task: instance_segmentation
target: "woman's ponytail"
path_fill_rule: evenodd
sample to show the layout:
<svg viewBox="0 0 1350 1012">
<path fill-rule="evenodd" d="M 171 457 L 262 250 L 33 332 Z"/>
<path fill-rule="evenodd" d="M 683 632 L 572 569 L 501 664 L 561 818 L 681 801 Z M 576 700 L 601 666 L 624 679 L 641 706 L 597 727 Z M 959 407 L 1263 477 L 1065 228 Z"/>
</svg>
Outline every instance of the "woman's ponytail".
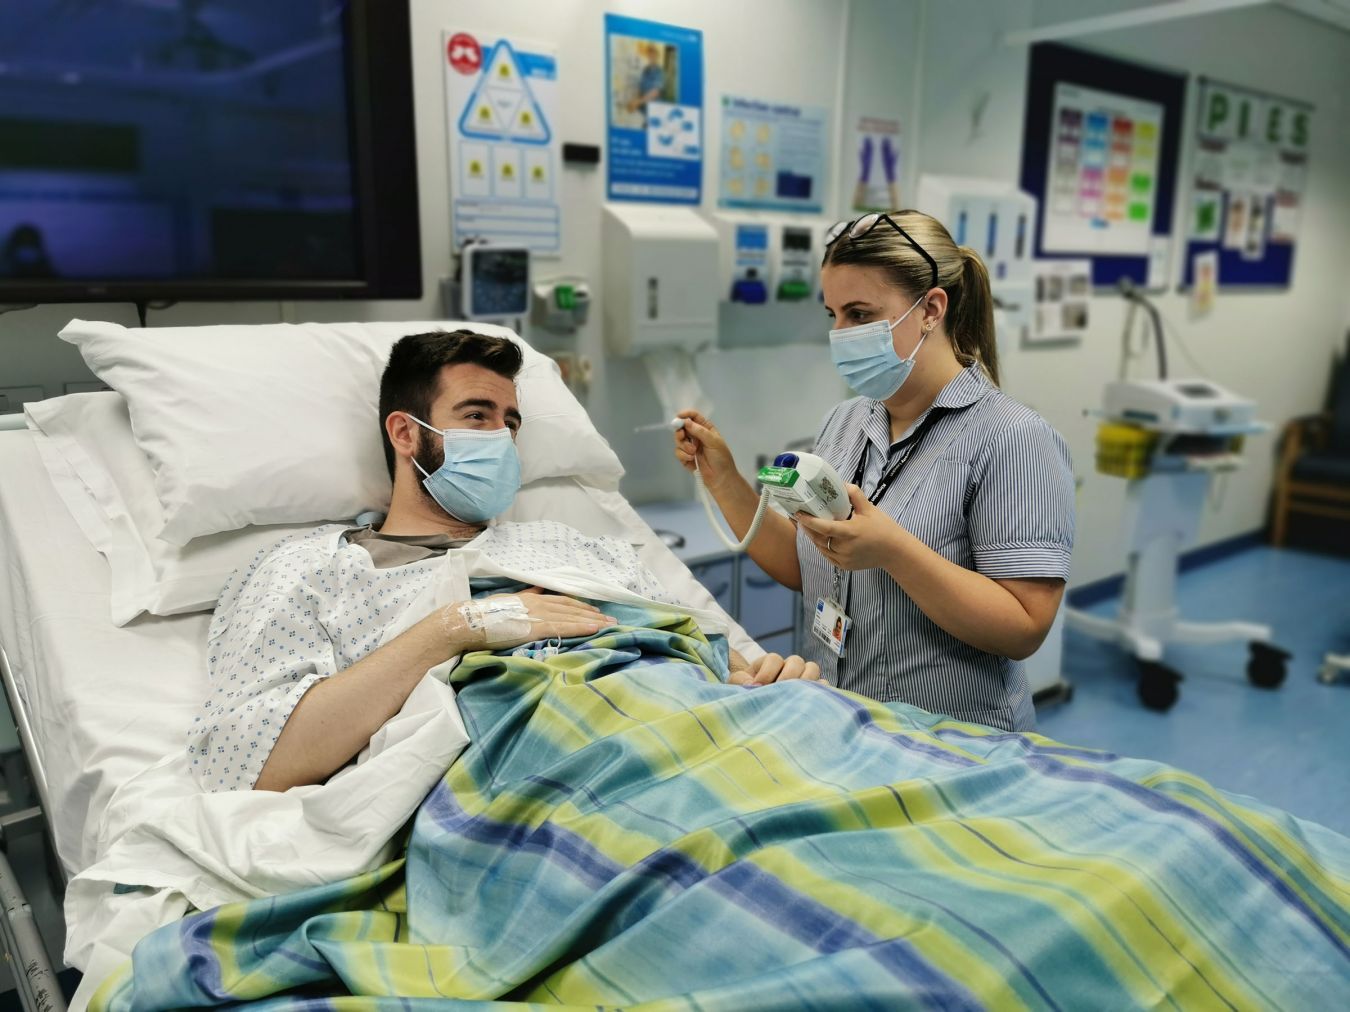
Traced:
<svg viewBox="0 0 1350 1012">
<path fill-rule="evenodd" d="M 959 246 L 958 250 L 963 262 L 959 286 L 955 292 L 949 291 L 949 304 L 946 328 L 959 361 L 967 365 L 977 361 L 996 385 L 1000 383 L 993 313 L 993 300 L 987 268 L 975 250 L 967 246 Z"/>
</svg>

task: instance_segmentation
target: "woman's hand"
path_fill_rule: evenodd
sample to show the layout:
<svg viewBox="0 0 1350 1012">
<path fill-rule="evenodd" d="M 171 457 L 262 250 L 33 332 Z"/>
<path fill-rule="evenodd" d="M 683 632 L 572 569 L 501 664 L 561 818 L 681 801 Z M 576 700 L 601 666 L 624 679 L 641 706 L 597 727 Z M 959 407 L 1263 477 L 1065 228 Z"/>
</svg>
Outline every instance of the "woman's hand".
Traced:
<svg viewBox="0 0 1350 1012">
<path fill-rule="evenodd" d="M 725 440 L 715 426 L 702 414 L 693 410 L 678 411 L 677 417 L 685 419 L 684 427 L 674 432 L 676 458 L 687 471 L 694 472 L 696 460 L 705 485 L 713 493 L 730 478 L 734 478 L 737 474 L 733 456 Z"/>
<path fill-rule="evenodd" d="M 857 486 L 850 484 L 847 490 L 854 515 L 843 521 L 822 520 L 806 513 L 797 513 L 794 518 L 825 558 L 839 569 L 849 571 L 883 568 L 894 554 L 896 537 L 903 531 L 900 525 L 886 513 L 870 503 Z"/>
<path fill-rule="evenodd" d="M 488 649 L 493 650 L 506 649 L 539 640 L 591 636 L 612 625 L 614 621 L 597 608 L 569 597 L 553 594 L 536 587 L 512 595 L 496 595 L 474 601 L 458 602 L 446 606 L 441 612 L 441 620 L 448 637 L 451 654 Z"/>
</svg>

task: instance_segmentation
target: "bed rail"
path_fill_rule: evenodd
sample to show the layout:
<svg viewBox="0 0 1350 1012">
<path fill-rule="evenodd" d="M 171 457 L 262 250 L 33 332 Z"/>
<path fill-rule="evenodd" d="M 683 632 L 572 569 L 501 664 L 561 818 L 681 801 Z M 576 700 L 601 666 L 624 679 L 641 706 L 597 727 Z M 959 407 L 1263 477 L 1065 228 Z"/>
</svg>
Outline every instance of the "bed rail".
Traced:
<svg viewBox="0 0 1350 1012">
<path fill-rule="evenodd" d="M 6 856 L 0 852 L 0 943 L 10 967 L 21 1006 L 27 1012 L 65 1012 L 67 1007 L 58 981 L 52 969 L 31 909 Z"/>
<path fill-rule="evenodd" d="M 2 643 L 0 643 L 0 677 L 8 704 L 20 737 L 20 742 L 37 795 L 43 818 L 46 835 L 51 847 L 52 854 L 56 856 L 56 871 L 63 884 L 68 880 L 66 870 L 57 850 L 51 824 L 51 807 L 45 768 L 36 747 L 36 741 L 23 699 L 19 692 L 12 668 Z"/>
<path fill-rule="evenodd" d="M 47 839 L 53 843 L 50 853 L 56 854 L 49 820 L 50 807 L 45 772 L 36 750 L 32 728 L 5 651 L 0 644 L 0 676 L 41 806 L 0 818 L 0 945 L 9 964 L 21 1006 L 27 1012 L 65 1012 L 67 1007 L 31 909 L 4 851 L 8 841 L 8 830 L 42 819 Z M 57 873 L 65 880 L 65 869 L 57 856 Z"/>
</svg>

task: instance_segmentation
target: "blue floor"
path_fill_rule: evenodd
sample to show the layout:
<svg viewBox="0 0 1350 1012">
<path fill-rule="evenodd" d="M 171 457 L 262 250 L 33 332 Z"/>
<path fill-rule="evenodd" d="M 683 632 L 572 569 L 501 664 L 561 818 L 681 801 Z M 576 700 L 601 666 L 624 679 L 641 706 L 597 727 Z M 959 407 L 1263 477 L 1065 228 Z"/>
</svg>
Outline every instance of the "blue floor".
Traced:
<svg viewBox="0 0 1350 1012">
<path fill-rule="evenodd" d="M 1116 649 L 1071 630 L 1066 633 L 1063 673 L 1075 688 L 1072 701 L 1043 708 L 1038 715 L 1040 732 L 1060 741 L 1165 762 L 1203 777 L 1217 787 L 1257 799 L 1350 836 L 1350 680 L 1327 686 L 1316 679 L 1325 652 L 1350 653 L 1350 559 L 1259 546 L 1182 574 L 1177 585 L 1181 616 L 1194 620 L 1243 619 L 1271 624 L 1276 644 L 1294 652 L 1286 682 L 1276 690 L 1256 689 L 1246 679 L 1247 650 L 1245 644 L 1169 648 L 1164 662 L 1183 673 L 1179 700 L 1167 714 L 1145 710 L 1136 698 L 1134 662 Z M 1117 598 L 1086 609 L 1102 616 L 1116 613 Z"/>
</svg>

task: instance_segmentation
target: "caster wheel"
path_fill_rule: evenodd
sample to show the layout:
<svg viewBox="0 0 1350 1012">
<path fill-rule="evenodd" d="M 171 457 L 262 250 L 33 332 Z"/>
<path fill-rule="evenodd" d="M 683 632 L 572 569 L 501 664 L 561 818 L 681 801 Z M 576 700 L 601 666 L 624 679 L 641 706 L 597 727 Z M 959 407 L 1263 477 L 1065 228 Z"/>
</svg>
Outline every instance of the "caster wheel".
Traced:
<svg viewBox="0 0 1350 1012">
<path fill-rule="evenodd" d="M 1180 673 L 1158 662 L 1140 661 L 1139 666 L 1139 679 L 1137 685 L 1137 691 L 1141 702 L 1146 708 L 1164 713 L 1173 706 L 1179 695 L 1178 683 L 1182 677 Z"/>
<path fill-rule="evenodd" d="M 1247 676 L 1252 684 L 1262 688 L 1271 689 L 1279 687 L 1287 676 L 1287 662 L 1292 655 L 1287 651 L 1267 643 L 1253 642 L 1250 645 L 1250 657 L 1247 668 Z"/>
</svg>

